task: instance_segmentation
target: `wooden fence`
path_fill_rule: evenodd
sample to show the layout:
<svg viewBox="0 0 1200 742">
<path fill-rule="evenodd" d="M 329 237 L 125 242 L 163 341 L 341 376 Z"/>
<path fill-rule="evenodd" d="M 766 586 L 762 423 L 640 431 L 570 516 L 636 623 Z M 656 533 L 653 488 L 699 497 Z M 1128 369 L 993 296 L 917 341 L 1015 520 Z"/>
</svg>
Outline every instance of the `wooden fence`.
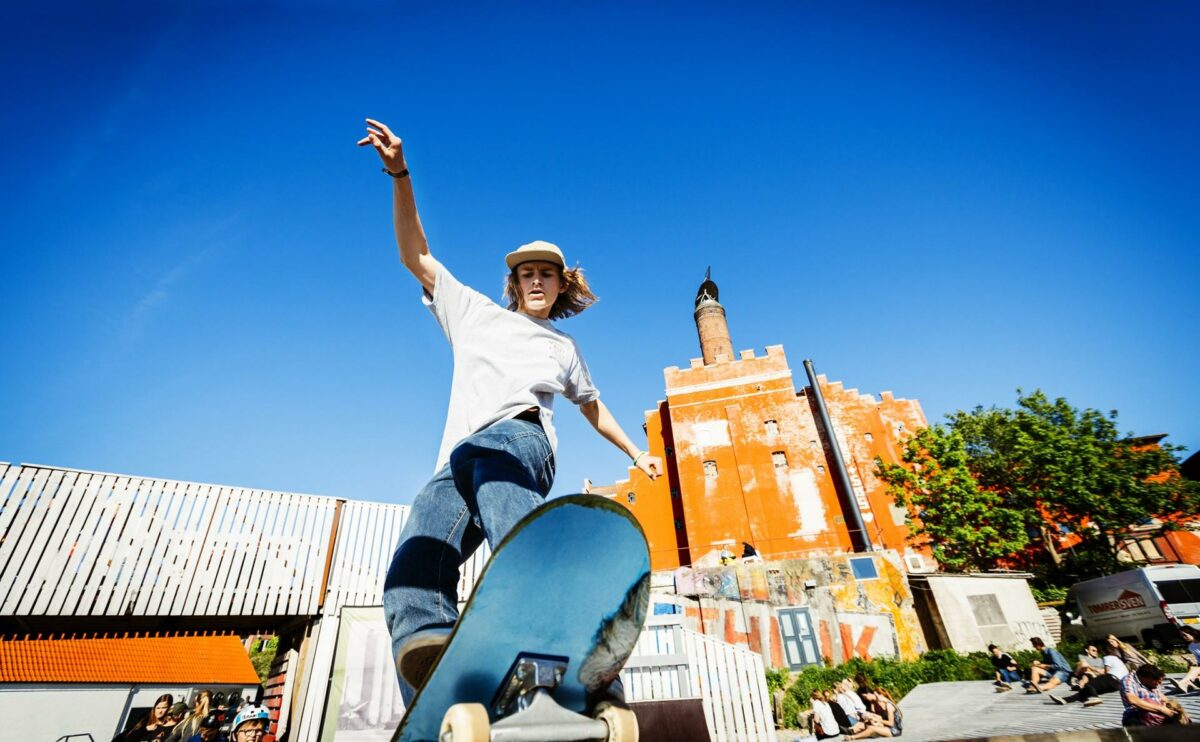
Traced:
<svg viewBox="0 0 1200 742">
<path fill-rule="evenodd" d="M 770 742 L 775 740 L 775 730 L 766 683 L 762 657 L 757 653 L 683 628 L 680 615 L 650 617 L 634 653 L 622 674 L 627 699 L 631 702 L 688 698 L 701 698 L 708 728 L 713 742 Z"/>
<path fill-rule="evenodd" d="M 38 466 L 0 464 L 0 615 L 113 616 L 125 615 L 240 616 L 313 615 L 319 613 L 325 568 L 338 501 L 332 498 Z"/>
</svg>

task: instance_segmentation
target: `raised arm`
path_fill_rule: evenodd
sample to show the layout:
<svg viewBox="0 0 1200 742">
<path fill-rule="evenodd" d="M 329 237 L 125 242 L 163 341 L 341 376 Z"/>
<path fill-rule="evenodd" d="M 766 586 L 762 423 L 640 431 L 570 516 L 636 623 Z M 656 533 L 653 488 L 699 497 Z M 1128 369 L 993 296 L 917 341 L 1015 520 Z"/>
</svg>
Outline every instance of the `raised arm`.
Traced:
<svg viewBox="0 0 1200 742">
<path fill-rule="evenodd" d="M 437 263 L 430 253 L 425 235 L 417 212 L 411 179 L 408 175 L 401 140 L 382 122 L 367 118 L 367 135 L 357 142 L 358 146 L 373 146 L 379 155 L 386 170 L 392 175 L 393 189 L 394 229 L 402 263 L 418 280 L 429 294 L 433 294 Z"/>
<path fill-rule="evenodd" d="M 629 456 L 637 467 L 653 480 L 663 473 L 661 458 L 650 455 L 648 451 L 643 451 L 633 444 L 614 417 L 603 403 L 598 399 L 580 405 L 581 412 L 597 432 Z"/>
</svg>

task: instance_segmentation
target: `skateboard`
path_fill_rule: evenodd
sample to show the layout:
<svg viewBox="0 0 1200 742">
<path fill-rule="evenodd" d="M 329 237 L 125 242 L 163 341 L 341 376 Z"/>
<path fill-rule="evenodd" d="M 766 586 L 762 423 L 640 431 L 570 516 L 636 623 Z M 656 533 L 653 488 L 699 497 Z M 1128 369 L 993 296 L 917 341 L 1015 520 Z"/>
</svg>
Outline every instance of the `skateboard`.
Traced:
<svg viewBox="0 0 1200 742">
<path fill-rule="evenodd" d="M 633 649 L 644 624 L 649 597 L 649 554 L 643 531 L 630 512 L 617 502 L 594 495 L 573 495 L 550 500 L 524 517 L 493 551 L 439 659 L 416 694 L 393 737 L 393 742 L 425 741 L 462 742 L 513 740 L 637 740 L 637 722 L 632 712 L 608 692 Z"/>
</svg>

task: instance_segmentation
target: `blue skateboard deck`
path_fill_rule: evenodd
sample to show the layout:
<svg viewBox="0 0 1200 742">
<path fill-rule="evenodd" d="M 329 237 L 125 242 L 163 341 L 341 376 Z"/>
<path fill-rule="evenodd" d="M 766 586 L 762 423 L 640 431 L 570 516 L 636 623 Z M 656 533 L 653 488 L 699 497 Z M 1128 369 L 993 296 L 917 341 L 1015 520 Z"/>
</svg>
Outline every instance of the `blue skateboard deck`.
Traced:
<svg viewBox="0 0 1200 742">
<path fill-rule="evenodd" d="M 529 654 L 566 660 L 567 669 L 552 698 L 564 708 L 587 715 L 594 700 L 616 678 L 635 645 L 645 620 L 649 594 L 649 554 L 643 531 L 628 509 L 610 499 L 589 495 L 575 495 L 550 500 L 523 518 L 494 550 L 458 620 L 446 648 L 417 693 L 393 737 L 393 742 L 437 740 L 444 713 L 454 704 L 479 703 L 487 707 L 491 724 L 500 718 L 493 704 L 518 655 Z"/>
</svg>

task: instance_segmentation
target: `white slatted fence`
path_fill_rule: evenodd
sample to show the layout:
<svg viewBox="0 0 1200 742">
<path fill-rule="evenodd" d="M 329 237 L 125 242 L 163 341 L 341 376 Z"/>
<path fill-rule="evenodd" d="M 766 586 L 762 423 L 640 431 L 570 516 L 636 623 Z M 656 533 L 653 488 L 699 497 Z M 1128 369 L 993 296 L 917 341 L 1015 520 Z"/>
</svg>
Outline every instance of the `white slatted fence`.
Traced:
<svg viewBox="0 0 1200 742">
<path fill-rule="evenodd" d="M 0 464 L 0 615 L 112 616 L 117 615 L 227 616 L 244 615 L 313 615 L 318 613 L 337 500 L 330 498 L 39 466 Z"/>
<path fill-rule="evenodd" d="M 701 697 L 707 723 L 713 742 L 774 742 L 776 737 L 761 655 L 684 628 L 680 616 L 651 616 L 622 675 L 627 698 L 630 702 Z"/>
</svg>

